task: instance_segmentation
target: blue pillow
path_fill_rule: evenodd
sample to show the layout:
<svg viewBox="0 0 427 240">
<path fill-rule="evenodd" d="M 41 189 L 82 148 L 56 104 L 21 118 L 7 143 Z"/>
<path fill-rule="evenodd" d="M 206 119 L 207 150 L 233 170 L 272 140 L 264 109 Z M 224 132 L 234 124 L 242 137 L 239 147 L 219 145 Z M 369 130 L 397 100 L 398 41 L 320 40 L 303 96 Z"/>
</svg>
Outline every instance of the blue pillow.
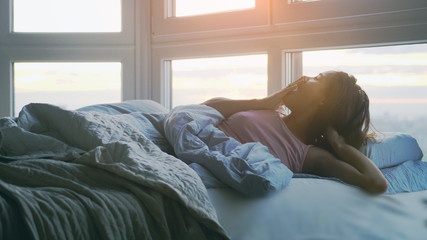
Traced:
<svg viewBox="0 0 427 240">
<path fill-rule="evenodd" d="M 406 161 L 420 160 L 423 156 L 422 150 L 420 148 L 417 142 L 417 140 L 408 134 L 395 132 L 384 132 L 374 139 L 370 139 L 367 144 L 361 147 L 360 151 L 370 158 L 378 168 L 384 168 L 394 166 Z"/>
</svg>

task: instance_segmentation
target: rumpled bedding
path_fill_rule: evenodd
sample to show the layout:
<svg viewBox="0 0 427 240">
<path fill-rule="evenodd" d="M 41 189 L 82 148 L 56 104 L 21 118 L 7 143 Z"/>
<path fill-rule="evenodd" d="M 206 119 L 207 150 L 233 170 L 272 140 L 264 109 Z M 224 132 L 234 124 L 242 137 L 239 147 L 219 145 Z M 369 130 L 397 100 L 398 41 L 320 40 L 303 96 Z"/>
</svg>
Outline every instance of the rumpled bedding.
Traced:
<svg viewBox="0 0 427 240">
<path fill-rule="evenodd" d="M 293 175 L 291 171 L 276 158 L 270 154 L 268 148 L 259 143 L 248 143 L 242 144 L 232 138 L 228 137 L 221 131 L 215 127 L 218 123 L 224 119 L 222 115 L 216 110 L 205 105 L 187 105 L 174 108 L 167 116 L 164 122 L 164 132 L 166 137 L 171 144 L 177 157 L 188 164 L 197 164 L 201 166 L 192 167 L 200 174 L 204 168 L 227 185 L 247 196 L 263 196 L 282 189 L 287 186 Z"/>
<path fill-rule="evenodd" d="M 178 107 L 169 112 L 148 101 L 143 103 L 150 110 L 144 113 L 141 108 L 130 102 L 113 105 L 100 105 L 83 108 L 78 111 L 67 111 L 48 104 L 30 104 L 25 107 L 18 118 L 0 118 L 0 201 L 1 221 L 0 235 L 5 239 L 40 239 L 94 239 L 227 239 L 209 199 L 205 187 L 211 188 L 228 186 L 247 196 L 265 195 L 285 188 L 294 177 L 317 177 L 309 175 L 294 174 L 269 153 L 267 148 L 259 143 L 241 144 L 214 127 L 223 117 L 218 111 L 207 106 L 193 105 Z M 427 163 L 418 159 L 404 162 L 381 169 L 389 182 L 389 193 L 417 191 L 427 189 Z"/>
<path fill-rule="evenodd" d="M 182 161 L 164 152 L 146 136 L 155 133 L 153 123 L 160 119 L 154 116 L 147 118 L 141 113 L 113 115 L 90 111 L 68 111 L 48 104 L 30 104 L 25 107 L 17 119 L 7 118 L 0 119 L 0 205 L 1 219 L 0 238 L 9 239 L 140 239 L 228 239 L 218 221 L 215 210 L 211 204 L 206 189 L 197 174 Z"/>
<path fill-rule="evenodd" d="M 228 186 L 248 196 L 267 194 L 286 187 L 291 178 L 323 178 L 307 174 L 294 174 L 276 158 L 269 153 L 267 148 L 258 143 L 251 143 L 241 144 L 226 135 L 214 126 L 224 119 L 220 113 L 211 107 L 200 105 L 188 105 L 175 108 L 167 116 L 164 123 L 166 137 L 173 147 L 178 158 L 189 164 L 199 175 L 206 186 L 211 188 Z M 421 161 L 422 153 L 416 152 L 411 154 L 419 157 L 414 161 L 412 156 L 405 158 L 401 153 L 386 157 L 387 163 L 382 163 L 385 155 L 375 151 L 378 146 L 370 145 L 366 149 L 375 157 L 374 162 L 380 169 L 390 184 L 386 193 L 393 194 L 393 193 L 419 191 L 427 189 L 427 162 Z M 394 144 L 395 137 L 387 142 Z M 383 151 L 385 149 L 377 149 Z M 338 179 L 328 178 L 332 180 Z"/>
</svg>

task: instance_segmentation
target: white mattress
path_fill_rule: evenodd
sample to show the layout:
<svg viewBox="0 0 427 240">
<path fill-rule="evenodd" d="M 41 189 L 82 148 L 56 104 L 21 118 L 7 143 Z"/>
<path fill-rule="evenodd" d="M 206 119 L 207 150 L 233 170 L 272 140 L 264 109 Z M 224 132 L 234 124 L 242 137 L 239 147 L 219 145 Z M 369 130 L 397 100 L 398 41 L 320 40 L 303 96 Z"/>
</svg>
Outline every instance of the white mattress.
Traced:
<svg viewBox="0 0 427 240">
<path fill-rule="evenodd" d="M 298 179 L 293 179 L 287 188 L 273 195 L 263 198 L 249 199 L 228 188 L 208 189 L 211 200 L 217 212 L 219 220 L 232 239 L 252 239 L 256 240 L 263 239 L 370 239 L 427 239 L 427 190 L 419 192 L 375 196 L 369 195 L 357 188 L 330 180 L 316 179 Z"/>
</svg>

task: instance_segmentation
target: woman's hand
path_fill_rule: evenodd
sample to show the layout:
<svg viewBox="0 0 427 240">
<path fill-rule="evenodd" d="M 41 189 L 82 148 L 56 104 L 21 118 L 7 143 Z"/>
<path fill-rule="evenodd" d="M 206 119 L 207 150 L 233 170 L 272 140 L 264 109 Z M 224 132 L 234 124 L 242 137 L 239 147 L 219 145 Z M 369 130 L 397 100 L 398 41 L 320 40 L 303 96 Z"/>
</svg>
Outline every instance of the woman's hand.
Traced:
<svg viewBox="0 0 427 240">
<path fill-rule="evenodd" d="M 265 109 L 273 110 L 277 110 L 282 104 L 283 100 L 287 94 L 297 89 L 299 85 L 305 83 L 309 78 L 304 76 L 299 79 L 285 88 L 265 98 L 260 99 L 240 100 L 234 100 L 230 99 L 220 98 L 211 99 L 203 103 L 204 104 L 214 108 L 218 111 L 226 118 L 230 117 L 232 115 L 237 112 L 243 111 L 254 110 L 267 110 Z"/>
<path fill-rule="evenodd" d="M 267 109 L 271 109 L 275 110 L 279 108 L 283 103 L 284 99 L 290 92 L 294 91 L 302 84 L 309 80 L 309 78 L 305 76 L 303 76 L 296 81 L 288 85 L 288 86 L 281 90 L 267 97 L 260 100 L 263 107 L 261 108 Z"/>
</svg>

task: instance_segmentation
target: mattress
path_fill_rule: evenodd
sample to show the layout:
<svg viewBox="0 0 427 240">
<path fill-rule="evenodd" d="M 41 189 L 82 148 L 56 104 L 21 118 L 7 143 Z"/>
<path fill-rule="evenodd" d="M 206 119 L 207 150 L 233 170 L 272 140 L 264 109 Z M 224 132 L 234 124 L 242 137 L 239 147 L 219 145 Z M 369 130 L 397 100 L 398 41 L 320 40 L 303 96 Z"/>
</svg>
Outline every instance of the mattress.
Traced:
<svg viewBox="0 0 427 240">
<path fill-rule="evenodd" d="M 293 178 L 285 189 L 266 197 L 260 198 L 247 198 L 229 188 L 214 188 L 208 189 L 209 196 L 216 210 L 220 222 L 232 239 L 254 240 L 259 239 L 375 239 L 426 239 L 427 233 L 427 190 L 409 193 L 385 194 L 376 196 L 370 195 L 359 189 L 339 182 L 325 179 Z"/>
</svg>

